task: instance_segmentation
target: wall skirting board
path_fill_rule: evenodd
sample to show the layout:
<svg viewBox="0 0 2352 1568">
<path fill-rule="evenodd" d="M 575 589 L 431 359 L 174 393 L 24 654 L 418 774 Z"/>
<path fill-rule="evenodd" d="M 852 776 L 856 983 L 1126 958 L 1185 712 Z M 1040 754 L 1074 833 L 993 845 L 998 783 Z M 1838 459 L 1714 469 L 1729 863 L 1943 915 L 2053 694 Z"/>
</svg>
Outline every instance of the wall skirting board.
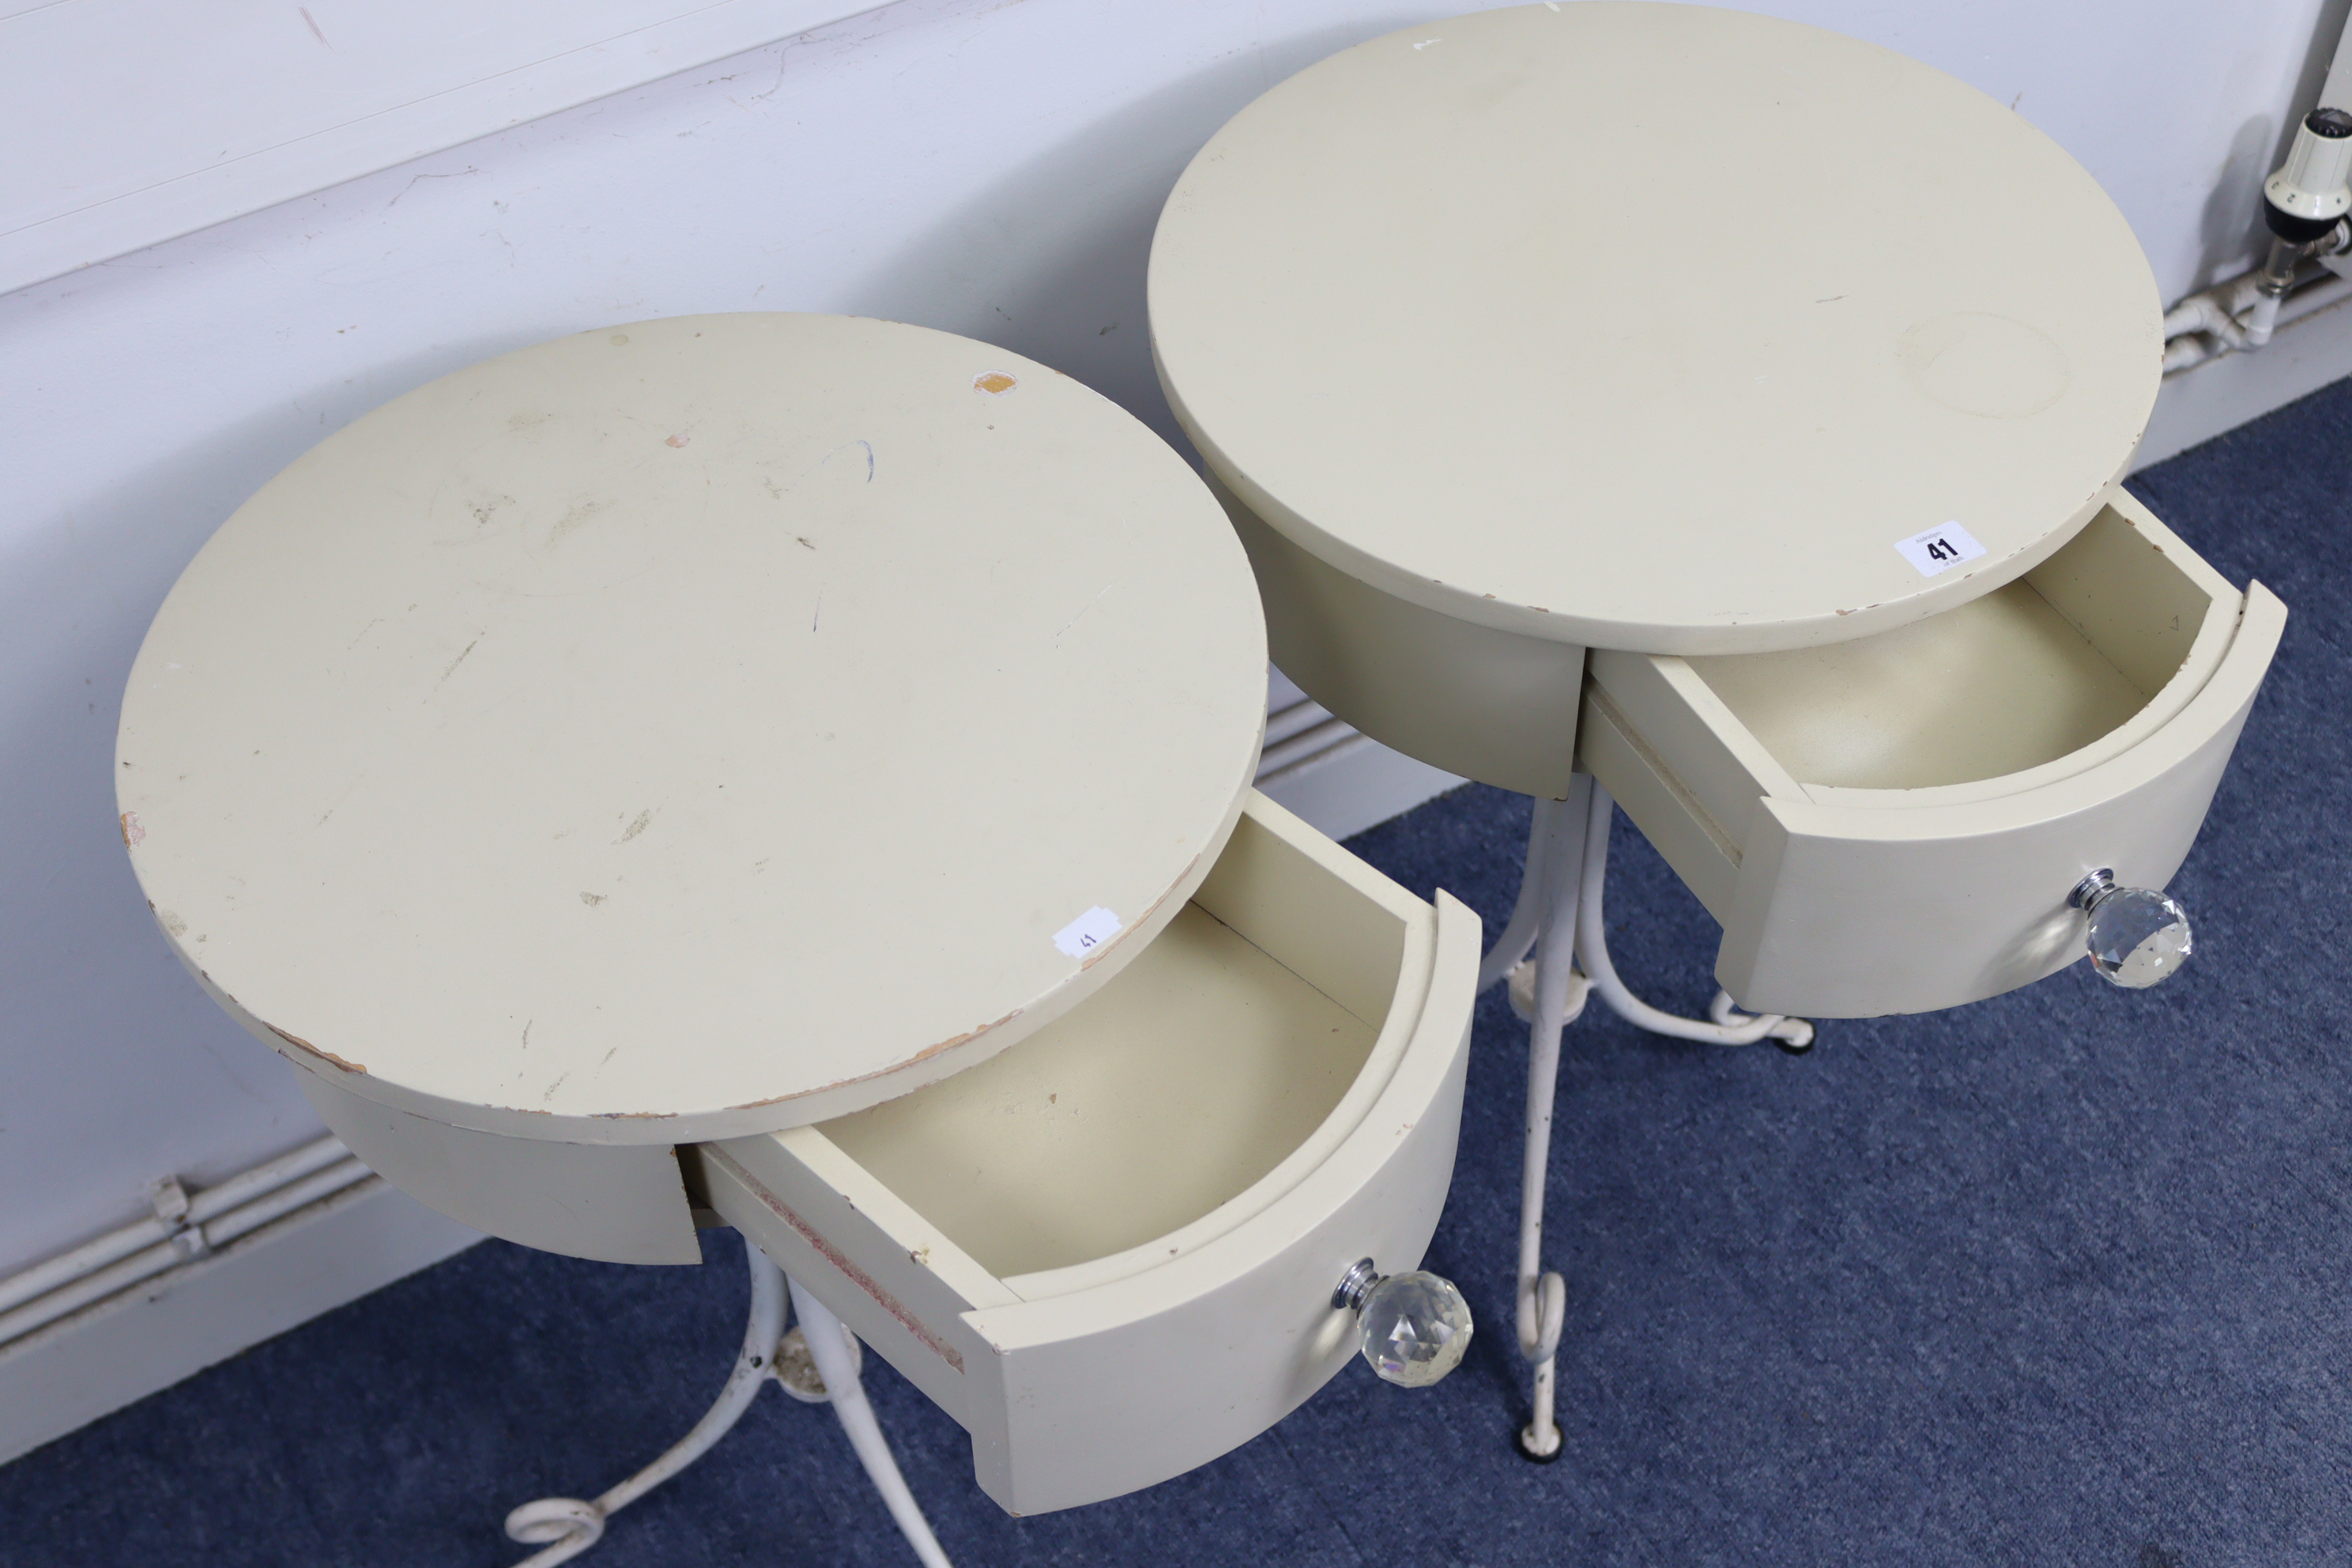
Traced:
<svg viewBox="0 0 2352 1568">
<path fill-rule="evenodd" d="M 0 1350 L 0 1464 L 301 1323 L 445 1258 L 481 1239 L 480 1234 L 442 1216 L 372 1176 L 212 1252 L 84 1309 Z"/>
</svg>

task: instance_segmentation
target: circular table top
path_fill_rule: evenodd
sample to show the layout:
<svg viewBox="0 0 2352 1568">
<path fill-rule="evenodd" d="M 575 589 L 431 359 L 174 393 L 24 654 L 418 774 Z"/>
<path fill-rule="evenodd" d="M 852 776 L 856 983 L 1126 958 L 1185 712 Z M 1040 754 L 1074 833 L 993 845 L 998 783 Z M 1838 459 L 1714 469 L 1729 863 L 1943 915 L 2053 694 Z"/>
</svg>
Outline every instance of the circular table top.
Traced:
<svg viewBox="0 0 2352 1568">
<path fill-rule="evenodd" d="M 448 375 L 364 416 L 292 465 L 232 516 L 188 567 L 157 615 L 128 683 L 116 769 L 124 837 L 142 887 L 177 952 L 257 1034 L 351 1091 L 457 1126 L 579 1142 L 669 1142 L 793 1126 L 893 1097 L 985 1058 L 1101 985 L 1182 905 L 1239 814 L 1264 721 L 1264 628 L 1247 563 L 1216 501 L 1181 459 L 1128 414 L 1065 375 L 991 346 L 919 328 L 861 319 L 748 313 L 649 321 L 543 343 Z"/>
<path fill-rule="evenodd" d="M 1149 310 L 1164 386 L 1211 466 L 1270 524 L 1337 567 L 1402 598 L 1483 626 L 1634 652 L 1719 654 L 1819 645 L 1910 622 L 1990 591 L 2047 558 L 2095 513 L 2137 444 L 2160 380 L 2161 309 L 2149 267 L 2126 221 L 2086 172 L 2017 114 L 1949 77 L 1880 47 L 1787 21 L 1694 6 L 1586 1 L 1482 13 L 1384 36 L 1293 76 L 1237 114 L 1199 153 L 1171 195 L 1152 248 Z M 1955 563 L 1917 537 L 1958 526 Z"/>
</svg>

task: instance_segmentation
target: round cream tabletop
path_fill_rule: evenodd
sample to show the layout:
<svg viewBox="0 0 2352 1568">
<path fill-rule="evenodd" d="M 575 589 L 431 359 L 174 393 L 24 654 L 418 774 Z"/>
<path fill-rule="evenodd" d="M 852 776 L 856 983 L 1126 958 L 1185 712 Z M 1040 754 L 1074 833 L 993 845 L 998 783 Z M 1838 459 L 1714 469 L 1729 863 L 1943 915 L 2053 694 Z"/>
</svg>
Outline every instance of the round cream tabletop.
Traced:
<svg viewBox="0 0 2352 1568">
<path fill-rule="evenodd" d="M 1263 520 L 1318 557 L 1390 595 L 1465 621 L 1554 640 L 1650 653 L 1734 653 L 1819 645 L 1910 622 L 1990 591 L 2046 559 L 2095 513 L 2135 450 L 2160 381 L 2161 309 L 2149 267 L 2124 218 L 2086 172 L 2018 114 L 1949 77 L 1883 48 L 1787 21 L 1703 7 L 1583 0 L 1476 14 L 1383 36 L 1283 81 L 1236 116 L 1200 152 L 1170 196 L 1151 253 L 1149 310 L 1163 385 L 1209 464 Z"/>
<path fill-rule="evenodd" d="M 642 322 L 544 343 L 447 375 L 357 420 L 262 488 L 196 555 L 158 613 L 129 679 L 116 769 L 123 835 L 142 887 L 178 954 L 254 1032 L 345 1089 L 454 1126 L 576 1142 L 668 1143 L 794 1126 L 898 1095 L 985 1058 L 1086 996 L 1151 939 L 1205 874 L 1246 796 L 1263 723 L 1265 632 L 1247 563 L 1215 500 L 1181 459 L 1125 412 L 1063 374 L 979 342 L 876 320 L 745 313 Z"/>
</svg>

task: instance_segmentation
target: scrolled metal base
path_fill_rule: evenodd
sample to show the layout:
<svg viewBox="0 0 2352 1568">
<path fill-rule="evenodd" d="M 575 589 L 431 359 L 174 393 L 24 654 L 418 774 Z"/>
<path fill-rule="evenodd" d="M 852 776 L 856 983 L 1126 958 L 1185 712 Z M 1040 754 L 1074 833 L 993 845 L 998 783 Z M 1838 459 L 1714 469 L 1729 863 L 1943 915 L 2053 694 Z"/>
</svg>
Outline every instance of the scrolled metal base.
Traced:
<svg viewBox="0 0 2352 1568">
<path fill-rule="evenodd" d="M 529 1559 L 529 1563 L 558 1562 L 586 1549 L 601 1539 L 605 1530 L 605 1513 L 593 1502 L 570 1498 L 548 1498 L 523 1504 L 511 1510 L 504 1524 L 509 1538 L 526 1544 L 562 1543 L 566 1549 L 562 1558 L 542 1553 Z"/>
<path fill-rule="evenodd" d="M 745 1337 L 731 1373 L 718 1398 L 688 1434 L 646 1468 L 595 1499 L 547 1498 L 522 1504 L 509 1513 L 504 1526 L 510 1540 L 543 1547 L 515 1568 L 551 1568 L 585 1552 L 603 1538 L 611 1515 L 685 1468 L 714 1447 L 740 1418 L 771 1376 L 803 1401 L 831 1403 L 877 1489 L 925 1568 L 950 1568 L 883 1442 L 856 1376 L 861 1363 L 856 1341 L 823 1306 L 787 1280 L 775 1265 L 746 1239 L 751 1296 Z M 788 1286 L 799 1306 L 803 1327 L 784 1334 Z M 803 1366 L 787 1364 L 786 1346 L 795 1339 Z M 803 1329 L 813 1326 L 834 1345 L 812 1345 Z M 816 1389 L 808 1394 L 786 1380 L 788 1372 Z M 833 1373 L 829 1393 L 824 1369 Z"/>
</svg>

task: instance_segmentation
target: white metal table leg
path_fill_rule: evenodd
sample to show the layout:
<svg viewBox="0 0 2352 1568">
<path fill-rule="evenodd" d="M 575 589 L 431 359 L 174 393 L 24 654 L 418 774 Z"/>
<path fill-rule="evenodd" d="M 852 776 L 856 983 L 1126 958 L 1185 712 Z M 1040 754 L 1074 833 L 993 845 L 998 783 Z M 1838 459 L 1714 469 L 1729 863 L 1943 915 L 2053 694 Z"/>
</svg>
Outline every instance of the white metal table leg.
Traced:
<svg viewBox="0 0 2352 1568">
<path fill-rule="evenodd" d="M 1613 802 L 1598 782 L 1578 773 L 1566 801 L 1536 800 L 1521 886 L 1513 913 L 1480 966 L 1480 989 L 1506 976 L 1528 978 L 1526 965 L 1533 949 L 1531 995 L 1512 1000 L 1531 1024 L 1516 1324 L 1521 1352 L 1534 1366 L 1531 1420 L 1518 1436 L 1521 1453 L 1538 1461 L 1555 1458 L 1564 1445 L 1554 1418 L 1556 1352 L 1564 1323 L 1565 1290 L 1562 1276 L 1541 1268 L 1542 1222 L 1552 1118 L 1562 1032 L 1593 993 L 1620 1016 L 1645 1030 L 1707 1043 L 1739 1046 L 1769 1037 L 1787 1050 L 1803 1051 L 1813 1042 L 1813 1026 L 1804 1019 L 1740 1014 L 1719 991 L 1707 1023 L 1669 1015 L 1634 997 L 1615 972 L 1604 941 L 1603 896 Z"/>
<path fill-rule="evenodd" d="M 794 1308 L 802 1322 L 804 1337 L 845 1433 L 879 1494 L 919 1560 L 928 1568 L 950 1568 L 950 1561 L 938 1543 L 891 1455 L 850 1358 L 845 1330 L 825 1306 L 794 1281 L 789 1283 Z"/>
<path fill-rule="evenodd" d="M 1565 809 L 1566 802 L 1539 797 L 1534 800 L 1529 839 L 1515 907 L 1504 929 L 1482 960 L 1476 984 L 1479 994 L 1507 975 L 1528 956 L 1534 945 L 1544 910 L 1542 870 L 1548 853 L 1549 836 L 1556 830 L 1555 816 Z"/>
<path fill-rule="evenodd" d="M 1736 1010 L 1728 994 L 1719 990 L 1710 1009 L 1712 1023 L 1670 1016 L 1634 996 L 1618 976 L 1607 950 L 1603 917 L 1603 891 L 1614 801 L 1595 780 L 1591 784 L 1582 872 L 1583 886 L 1576 949 L 1580 966 L 1604 1004 L 1623 1019 L 1649 1032 L 1706 1043 L 1738 1047 L 1769 1037 L 1783 1049 L 1798 1053 L 1810 1049 L 1815 1038 L 1814 1026 L 1807 1020 L 1779 1015 L 1749 1016 Z"/>
<path fill-rule="evenodd" d="M 1535 942 L 1537 973 L 1530 1035 L 1516 1325 L 1521 1353 L 1533 1364 L 1532 1418 L 1518 1438 L 1521 1452 L 1540 1461 L 1555 1458 L 1563 1443 L 1553 1418 L 1556 1351 L 1564 1322 L 1565 1289 L 1561 1275 L 1541 1269 L 1542 1221 L 1552 1119 L 1562 1033 L 1569 1017 L 1577 902 L 1580 888 L 1588 778 L 1579 774 L 1572 782 L 1570 798 L 1539 818 L 1540 831 L 1532 837 L 1526 881 L 1537 886 L 1540 914 Z"/>
<path fill-rule="evenodd" d="M 751 1296 L 744 1342 L 733 1370 L 716 1402 L 688 1434 L 653 1463 L 593 1500 L 550 1497 L 520 1506 L 509 1514 L 505 1526 L 510 1538 L 525 1543 L 549 1543 L 516 1568 L 550 1568 L 581 1554 L 601 1539 L 609 1517 L 702 1457 L 737 1423 L 776 1368 L 774 1357 L 785 1327 L 787 1286 L 803 1325 L 803 1336 L 850 1443 L 924 1568 L 951 1568 L 892 1459 L 859 1381 L 846 1331 L 828 1310 L 785 1278 L 778 1268 L 746 1238 Z"/>
<path fill-rule="evenodd" d="M 548 1568 L 580 1554 L 602 1538 L 608 1517 L 686 1468 L 709 1449 L 739 1421 L 772 1372 L 775 1348 L 784 1330 L 785 1295 L 783 1277 L 760 1251 L 746 1241 L 752 1296 L 742 1349 L 719 1398 L 688 1434 L 647 1467 L 591 1501 L 562 1498 L 541 1499 L 515 1508 L 507 1518 L 506 1530 L 511 1539 L 527 1543 L 551 1542 L 517 1568 Z"/>
<path fill-rule="evenodd" d="M 1781 1015 L 1748 1015 L 1738 1010 L 1727 994 L 1718 990 L 1709 1008 L 1710 1022 L 1671 1015 L 1634 996 L 1615 971 L 1607 948 L 1603 918 L 1605 875 L 1613 803 L 1597 782 L 1592 783 L 1578 921 L 1576 987 L 1589 986 L 1618 1016 L 1645 1031 L 1706 1044 L 1742 1046 L 1769 1038 L 1784 1052 L 1801 1056 L 1815 1041 L 1815 1026 L 1805 1019 Z M 1531 1018 L 1534 974 L 1525 957 L 1533 941 L 1534 920 L 1521 920 L 1536 883 L 1532 874 L 1523 877 L 1519 908 L 1481 966 L 1480 989 L 1500 978 L 1509 979 L 1512 1008 L 1523 1019 Z M 1538 801 L 1538 826 L 1543 812 L 1558 804 Z M 1580 989 L 1571 993 L 1571 1007 L 1581 1001 Z"/>
</svg>

